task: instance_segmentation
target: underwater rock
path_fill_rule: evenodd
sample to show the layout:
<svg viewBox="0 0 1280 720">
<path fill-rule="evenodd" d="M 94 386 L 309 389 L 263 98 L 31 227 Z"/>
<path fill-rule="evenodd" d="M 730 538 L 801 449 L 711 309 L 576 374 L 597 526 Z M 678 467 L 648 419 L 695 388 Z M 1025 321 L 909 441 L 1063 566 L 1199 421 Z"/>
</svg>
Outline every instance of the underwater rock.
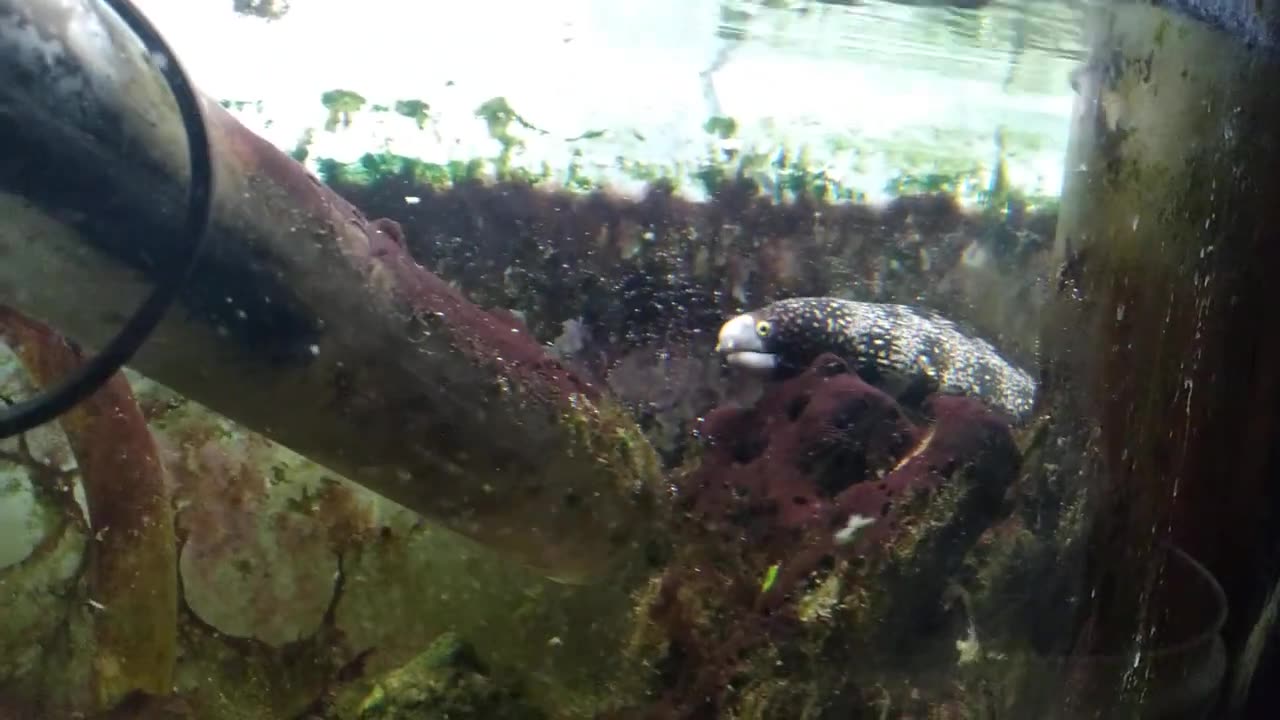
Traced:
<svg viewBox="0 0 1280 720">
<path fill-rule="evenodd" d="M 784 705 L 790 718 L 849 716 L 858 708 L 906 707 L 882 689 L 894 684 L 917 703 L 949 703 L 945 681 L 931 692 L 912 679 L 942 672 L 958 663 L 968 627 L 951 619 L 948 598 L 964 572 L 966 554 L 983 532 L 1007 514 L 1006 491 L 1017 474 L 1020 457 L 1007 421 L 973 398 L 935 394 L 924 401 L 924 418 L 915 419 L 886 394 L 864 382 L 834 355 L 823 355 L 798 377 L 770 386 L 754 408 L 720 408 L 708 416 L 701 431 L 707 445 L 700 464 L 677 483 L 686 520 L 679 554 L 639 603 L 652 625 L 638 630 L 632 650 L 651 657 L 663 702 L 653 717 L 776 717 Z"/>
<path fill-rule="evenodd" d="M 74 471 L 75 463 L 61 428 L 51 423 L 26 432 L 21 438 L 13 437 L 0 440 L 0 529 L 0 572 L 19 564 L 29 557 L 66 522 L 63 510 L 70 510 L 58 499 Z M 0 398 L 29 398 L 36 391 L 17 359 L 7 346 L 0 342 Z"/>
<path fill-rule="evenodd" d="M 134 692 L 123 699 L 118 705 L 107 712 L 92 716 L 89 720 L 190 720 L 195 716 L 191 707 L 181 696 L 155 696 L 140 692 Z M 5 716 L 0 712 L 0 718 Z"/>
<path fill-rule="evenodd" d="M 524 702 L 516 689 L 503 685 L 493 677 L 469 645 L 453 634 L 445 634 L 436 640 L 428 649 L 404 666 L 385 675 L 360 704 L 355 719 L 364 720 L 543 720 L 545 714 Z"/>
<path fill-rule="evenodd" d="M 171 454 L 169 466 L 177 484 L 175 495 L 181 507 L 177 527 L 184 540 L 178 562 L 187 606 L 205 623 L 230 636 L 257 639 L 276 648 L 303 638 L 319 629 L 332 602 L 338 570 L 338 558 L 329 543 L 327 529 L 312 516 L 270 507 L 267 484 L 253 452 L 212 438 L 203 443 L 187 443 L 186 454 Z"/>
<path fill-rule="evenodd" d="M 58 669 L 47 667 L 42 660 L 58 648 L 59 638 L 65 636 L 89 534 L 83 522 L 64 514 L 59 516 L 61 522 L 48 533 L 30 556 L 21 563 L 0 572 L 0 596 L 3 600 L 4 613 L 0 613 L 0 711 L 4 710 L 4 703 L 39 703 L 41 683 L 49 680 L 56 682 L 63 679 Z M 72 694 L 64 689 L 63 695 Z"/>
<path fill-rule="evenodd" d="M 695 511 L 706 518 L 732 519 L 733 533 L 747 531 L 751 540 L 767 541 L 789 531 L 792 540 L 827 534 L 832 542 L 859 552 L 884 539 L 898 524 L 898 512 L 949 479 L 964 461 L 986 460 L 992 439 L 1004 455 L 997 453 L 994 466 L 980 468 L 1004 476 L 1016 468 L 1016 455 L 1006 423 L 974 399 L 938 394 L 926 403 L 934 424 L 927 427 L 916 425 L 892 398 L 861 380 L 837 356 L 818 357 L 804 374 L 771 390 L 751 409 L 721 408 L 708 415 L 702 430 L 708 442 L 708 452 L 688 488 Z"/>
<path fill-rule="evenodd" d="M 225 633 L 237 637 L 252 637 L 277 647 L 302 639 L 319 629 L 330 604 L 338 571 L 337 558 L 323 541 L 323 535 L 307 517 L 276 515 L 273 522 L 254 522 L 249 536 L 240 536 L 234 544 L 219 534 L 193 535 L 184 546 L 180 556 L 180 567 L 188 605 L 203 621 Z"/>
<path fill-rule="evenodd" d="M 737 517 L 767 533 L 802 528 L 835 509 L 836 496 L 857 483 L 888 473 L 916 442 L 919 433 L 889 396 L 851 375 L 845 363 L 831 354 L 818 358 L 806 374 L 768 394 L 752 409 L 720 408 L 708 416 L 702 429 L 710 444 L 696 486 L 696 509 L 705 516 Z M 870 518 L 880 518 L 880 507 L 849 507 L 850 512 L 861 510 Z"/>
<path fill-rule="evenodd" d="M 54 523 L 53 513 L 41 501 L 40 490 L 30 478 L 24 464 L 10 454 L 7 447 L 0 450 L 0 526 L 6 530 L 0 538 L 0 571 L 17 565 L 29 557 L 49 533 Z"/>
</svg>

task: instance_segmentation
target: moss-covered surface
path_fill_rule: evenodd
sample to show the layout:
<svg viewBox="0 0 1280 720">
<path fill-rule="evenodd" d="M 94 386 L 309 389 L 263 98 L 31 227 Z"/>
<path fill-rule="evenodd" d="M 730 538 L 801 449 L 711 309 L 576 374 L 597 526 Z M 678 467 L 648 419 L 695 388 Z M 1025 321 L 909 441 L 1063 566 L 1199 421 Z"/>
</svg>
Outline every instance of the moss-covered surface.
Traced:
<svg viewBox="0 0 1280 720">
<path fill-rule="evenodd" d="M 357 720 L 544 720 L 549 717 L 522 698 L 517 688 L 506 686 L 491 677 L 490 672 L 476 655 L 474 649 L 454 634 L 445 634 L 437 639 L 421 654 L 403 666 L 388 673 L 374 683 L 372 689 L 346 708 L 337 710 L 337 716 Z"/>
</svg>

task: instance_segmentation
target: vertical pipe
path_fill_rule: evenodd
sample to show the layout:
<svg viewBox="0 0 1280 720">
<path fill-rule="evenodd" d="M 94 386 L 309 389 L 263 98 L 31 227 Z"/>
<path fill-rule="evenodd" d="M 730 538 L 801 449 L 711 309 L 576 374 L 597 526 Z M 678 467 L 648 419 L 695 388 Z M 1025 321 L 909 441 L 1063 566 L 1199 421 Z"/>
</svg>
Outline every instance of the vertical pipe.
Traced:
<svg viewBox="0 0 1280 720">
<path fill-rule="evenodd" d="M 1253 671 L 1240 655 L 1279 569 L 1272 559 L 1280 532 L 1269 514 L 1275 511 L 1277 379 L 1280 372 L 1280 305 L 1275 290 L 1280 268 L 1280 67 L 1273 42 L 1276 18 L 1258 14 L 1271 4 L 1224 2 L 1102 3 L 1091 10 L 1087 32 L 1091 52 L 1088 64 L 1076 78 L 1078 94 L 1056 247 L 1062 267 L 1061 291 L 1050 307 L 1044 335 L 1050 403 L 1060 415 L 1080 418 L 1088 428 L 1077 435 L 1077 453 L 1096 456 L 1102 470 L 1091 487 L 1094 517 L 1089 550 L 1091 600 L 1082 652 L 1132 655 L 1138 669 L 1117 681 L 1119 693 L 1138 692 L 1143 659 L 1191 609 L 1180 606 L 1177 588 L 1165 588 L 1158 544 L 1169 540 L 1203 562 L 1226 589 L 1230 610 L 1224 633 L 1236 686 Z"/>
</svg>

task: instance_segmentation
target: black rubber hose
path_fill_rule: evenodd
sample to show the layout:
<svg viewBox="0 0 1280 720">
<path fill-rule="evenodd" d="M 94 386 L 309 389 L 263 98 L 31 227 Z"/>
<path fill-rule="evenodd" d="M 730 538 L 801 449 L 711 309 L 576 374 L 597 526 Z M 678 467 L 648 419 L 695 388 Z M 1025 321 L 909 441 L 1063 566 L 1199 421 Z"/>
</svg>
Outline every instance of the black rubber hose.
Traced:
<svg viewBox="0 0 1280 720">
<path fill-rule="evenodd" d="M 155 28 L 130 0 L 102 0 L 140 39 L 152 62 L 163 75 L 175 99 L 187 137 L 190 172 L 186 212 L 183 227 L 188 246 L 187 255 L 181 266 L 165 274 L 151 293 L 121 329 L 102 350 L 54 386 L 29 399 L 0 410 L 0 439 L 17 435 L 54 420 L 93 394 L 129 361 L 148 338 L 183 289 L 199 258 L 211 213 L 214 178 L 208 133 L 199 97 L 176 57 Z"/>
</svg>

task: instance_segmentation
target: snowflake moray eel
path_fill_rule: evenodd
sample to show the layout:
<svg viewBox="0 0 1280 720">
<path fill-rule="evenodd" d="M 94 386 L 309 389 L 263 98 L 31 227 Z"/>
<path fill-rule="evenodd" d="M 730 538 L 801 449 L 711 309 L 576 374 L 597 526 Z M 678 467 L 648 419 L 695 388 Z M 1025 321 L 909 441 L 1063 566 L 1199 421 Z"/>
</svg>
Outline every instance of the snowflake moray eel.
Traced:
<svg viewBox="0 0 1280 720">
<path fill-rule="evenodd" d="M 965 333 L 956 323 L 933 312 L 905 305 L 862 302 L 828 297 L 808 297 L 783 300 L 731 318 L 720 328 L 716 349 L 732 366 L 763 372 L 804 368 L 818 356 L 829 351 L 848 360 L 863 379 L 901 397 L 908 392 L 943 392 L 975 396 L 1019 420 L 1031 413 L 1037 384 L 1028 373 L 1010 363 L 990 343 Z"/>
</svg>

